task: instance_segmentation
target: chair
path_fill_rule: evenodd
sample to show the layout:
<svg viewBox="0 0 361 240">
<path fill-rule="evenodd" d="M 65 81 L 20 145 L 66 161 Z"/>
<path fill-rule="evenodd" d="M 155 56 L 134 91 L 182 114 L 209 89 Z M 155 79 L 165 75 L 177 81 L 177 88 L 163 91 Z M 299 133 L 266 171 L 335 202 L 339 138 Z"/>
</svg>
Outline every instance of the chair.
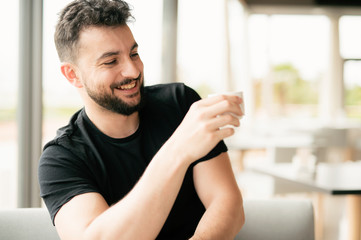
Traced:
<svg viewBox="0 0 361 240">
<path fill-rule="evenodd" d="M 276 199 L 272 200 L 244 200 L 245 224 L 234 240 L 314 240 L 315 236 L 314 229 L 314 220 L 313 207 L 311 201 L 305 200 L 297 200 Z"/>
<path fill-rule="evenodd" d="M 18 208 L 20 209 L 2 210 L 0 212 L 0 239 L 3 240 L 60 240 L 56 231 L 55 227 L 52 225 L 49 214 L 46 209 L 40 208 Z"/>
<path fill-rule="evenodd" d="M 311 201 L 295 200 L 245 200 L 244 207 L 247 221 L 235 239 L 238 240 L 314 240 L 314 232 L 313 209 Z M 46 209 L 38 208 L 22 208 L 24 209 L 0 210 L 0 239 L 5 240 L 59 240 L 55 228 L 52 224 L 48 213 Z"/>
</svg>

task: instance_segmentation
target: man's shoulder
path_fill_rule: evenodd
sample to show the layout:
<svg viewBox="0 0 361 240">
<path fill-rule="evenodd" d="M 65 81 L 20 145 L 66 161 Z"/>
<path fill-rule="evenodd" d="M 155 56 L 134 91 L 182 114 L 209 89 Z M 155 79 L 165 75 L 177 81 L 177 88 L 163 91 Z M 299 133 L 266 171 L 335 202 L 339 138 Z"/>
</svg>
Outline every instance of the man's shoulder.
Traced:
<svg viewBox="0 0 361 240">
<path fill-rule="evenodd" d="M 74 144 L 77 143 L 81 143 L 82 141 L 83 136 L 84 132 L 83 128 L 84 121 L 83 119 L 84 109 L 82 109 L 73 114 L 68 124 L 58 129 L 55 138 L 50 141 L 44 146 L 44 150 L 50 146 L 56 145 L 61 146 L 67 148 L 71 148 L 76 147 L 80 144 Z"/>
</svg>

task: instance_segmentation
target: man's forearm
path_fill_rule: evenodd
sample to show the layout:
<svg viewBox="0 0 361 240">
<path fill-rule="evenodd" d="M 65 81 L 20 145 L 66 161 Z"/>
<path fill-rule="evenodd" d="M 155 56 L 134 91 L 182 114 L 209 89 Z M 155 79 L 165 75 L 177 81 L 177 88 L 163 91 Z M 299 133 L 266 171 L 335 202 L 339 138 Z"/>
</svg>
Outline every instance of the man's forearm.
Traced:
<svg viewBox="0 0 361 240">
<path fill-rule="evenodd" d="M 198 225 L 195 233 L 191 240 L 233 240 L 235 236 L 240 230 L 244 223 L 244 218 L 243 205 L 236 203 L 223 203 L 219 202 L 211 205 L 206 211 Z"/>
<path fill-rule="evenodd" d="M 96 233 L 98 229 L 107 229 L 105 239 L 154 239 L 157 235 L 164 223 L 169 213 L 181 186 L 185 172 L 187 168 L 188 164 L 183 164 L 179 167 L 172 161 L 169 165 L 167 159 L 172 159 L 161 150 L 152 161 L 142 177 L 133 189 L 126 197 L 116 204 L 96 220 L 89 226 L 95 231 L 89 231 L 87 235 L 98 239 Z M 142 231 L 139 230 L 139 226 L 142 226 Z M 128 224 L 132 222 L 137 224 Z M 167 194 L 167 198 L 163 197 Z"/>
</svg>

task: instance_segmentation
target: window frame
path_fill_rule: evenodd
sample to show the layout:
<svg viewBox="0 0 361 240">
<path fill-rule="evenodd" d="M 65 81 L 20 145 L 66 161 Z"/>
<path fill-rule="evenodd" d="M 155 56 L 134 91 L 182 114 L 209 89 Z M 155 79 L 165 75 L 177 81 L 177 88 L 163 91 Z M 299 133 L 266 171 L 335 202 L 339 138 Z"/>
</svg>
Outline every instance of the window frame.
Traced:
<svg viewBox="0 0 361 240">
<path fill-rule="evenodd" d="M 42 32 L 43 0 L 19 0 L 19 8 L 20 12 L 19 17 L 19 70 L 19 76 L 18 127 L 19 132 L 18 153 L 18 184 L 17 207 L 41 207 L 40 193 L 37 176 L 38 161 L 41 153 L 42 145 Z"/>
</svg>

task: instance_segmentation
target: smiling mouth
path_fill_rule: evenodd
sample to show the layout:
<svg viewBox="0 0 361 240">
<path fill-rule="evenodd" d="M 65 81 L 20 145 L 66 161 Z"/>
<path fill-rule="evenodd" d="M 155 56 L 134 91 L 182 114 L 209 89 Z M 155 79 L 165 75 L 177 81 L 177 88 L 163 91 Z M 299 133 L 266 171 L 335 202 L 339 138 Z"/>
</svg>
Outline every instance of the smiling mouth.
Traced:
<svg viewBox="0 0 361 240">
<path fill-rule="evenodd" d="M 137 80 L 134 80 L 130 82 L 131 83 L 121 85 L 117 87 L 117 89 L 122 90 L 129 90 L 134 88 L 134 86 L 135 88 L 137 84 Z"/>
<path fill-rule="evenodd" d="M 130 92 L 131 91 L 135 91 L 135 90 L 140 83 L 141 83 L 142 77 L 141 73 L 140 73 L 137 78 L 129 79 L 129 78 L 124 80 L 121 82 L 113 83 L 110 87 L 114 93 L 114 90 L 118 90 Z"/>
</svg>

